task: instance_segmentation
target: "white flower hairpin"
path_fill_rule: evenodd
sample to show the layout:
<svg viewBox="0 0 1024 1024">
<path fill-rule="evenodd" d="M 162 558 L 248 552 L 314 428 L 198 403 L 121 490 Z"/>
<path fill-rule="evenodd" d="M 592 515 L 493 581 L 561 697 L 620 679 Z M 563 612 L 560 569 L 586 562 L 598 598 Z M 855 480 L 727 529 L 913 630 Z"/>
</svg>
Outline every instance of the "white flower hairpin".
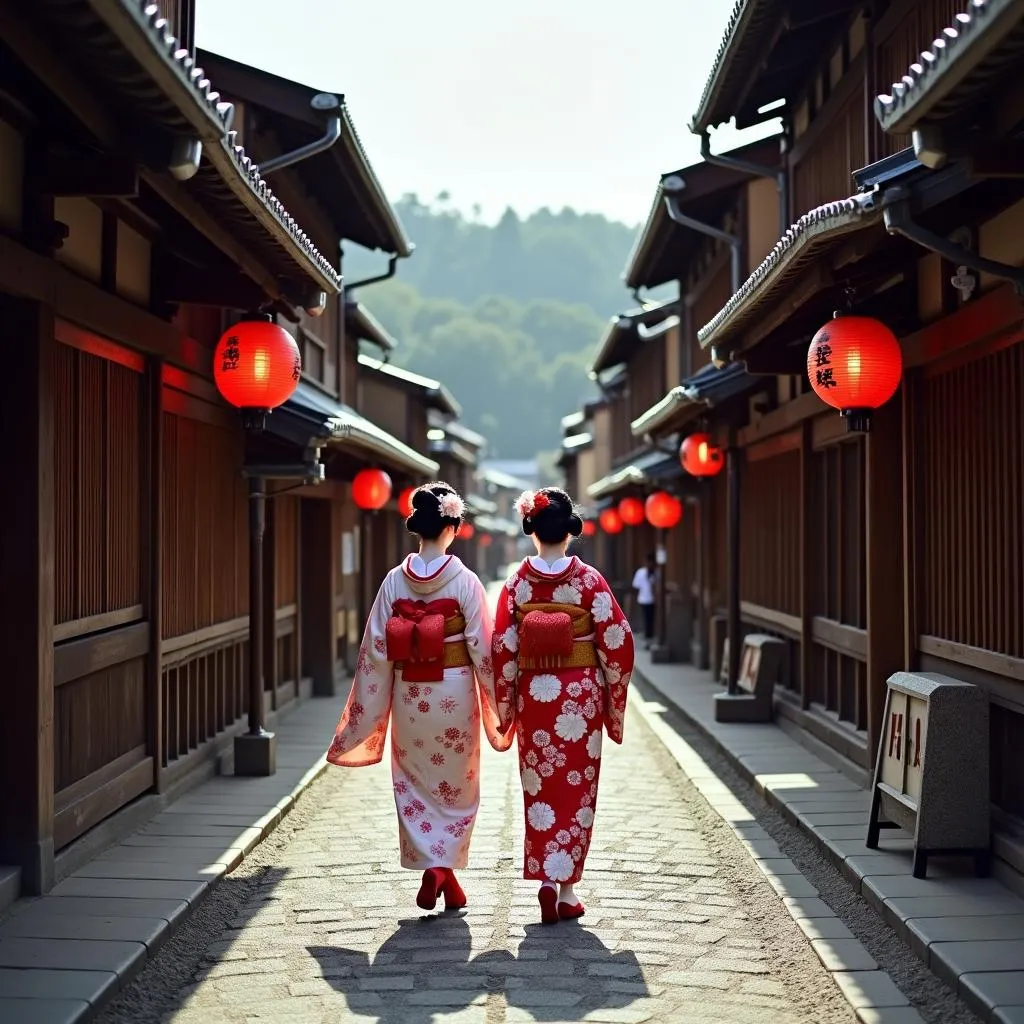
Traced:
<svg viewBox="0 0 1024 1024">
<path fill-rule="evenodd" d="M 464 516 L 465 505 L 461 497 L 454 493 L 449 492 L 442 495 L 439 500 L 441 515 L 446 518 L 460 519 Z"/>
</svg>

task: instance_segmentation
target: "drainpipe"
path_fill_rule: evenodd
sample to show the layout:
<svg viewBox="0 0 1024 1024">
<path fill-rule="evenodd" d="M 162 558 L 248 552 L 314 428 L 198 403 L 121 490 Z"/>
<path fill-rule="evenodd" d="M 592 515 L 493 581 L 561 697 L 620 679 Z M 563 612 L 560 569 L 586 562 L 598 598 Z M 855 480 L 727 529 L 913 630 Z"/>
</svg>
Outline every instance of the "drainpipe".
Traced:
<svg viewBox="0 0 1024 1024">
<path fill-rule="evenodd" d="M 382 282 L 390 279 L 395 276 L 399 255 L 391 255 L 389 259 L 387 271 L 382 274 L 344 285 L 344 289 L 346 294 L 368 285 Z"/>
<path fill-rule="evenodd" d="M 985 273 L 1012 282 L 1018 295 L 1024 296 L 1024 268 L 1008 265 L 983 257 L 969 249 L 931 231 L 913 221 L 910 209 L 911 191 L 902 187 L 894 187 L 886 192 L 883 197 L 884 223 L 889 234 L 899 235 L 926 249 L 942 255 L 955 266 L 966 267 L 979 273 Z"/>
<path fill-rule="evenodd" d="M 701 222 L 682 213 L 679 203 L 679 194 L 685 189 L 685 181 L 680 175 L 670 175 L 662 180 L 666 209 L 671 220 L 679 225 L 723 242 L 730 246 L 731 254 L 731 287 L 734 294 L 738 290 L 742 282 L 742 240 L 738 237 L 711 225 Z"/>
<path fill-rule="evenodd" d="M 737 158 L 724 155 L 716 155 L 711 152 L 709 133 L 706 129 L 700 133 L 700 151 L 702 159 L 709 164 L 746 173 L 755 177 L 772 179 L 776 181 L 779 194 L 779 203 L 780 237 L 785 234 L 790 225 L 789 215 L 788 176 L 785 168 L 774 168 Z"/>
<path fill-rule="evenodd" d="M 741 450 L 737 444 L 737 433 L 735 423 L 730 423 L 728 430 L 728 531 L 727 539 L 728 581 L 727 627 L 729 640 L 729 651 L 727 685 L 729 695 L 734 696 L 738 691 L 737 683 L 740 669 L 741 625 L 740 590 L 740 464 Z"/>
<path fill-rule="evenodd" d="M 325 133 L 321 138 L 289 152 L 272 158 L 259 165 L 259 172 L 265 178 L 269 175 L 286 167 L 296 164 L 331 148 L 341 136 L 343 101 L 340 97 L 326 93 L 319 93 L 314 96 L 310 102 L 312 110 L 328 115 Z"/>
</svg>

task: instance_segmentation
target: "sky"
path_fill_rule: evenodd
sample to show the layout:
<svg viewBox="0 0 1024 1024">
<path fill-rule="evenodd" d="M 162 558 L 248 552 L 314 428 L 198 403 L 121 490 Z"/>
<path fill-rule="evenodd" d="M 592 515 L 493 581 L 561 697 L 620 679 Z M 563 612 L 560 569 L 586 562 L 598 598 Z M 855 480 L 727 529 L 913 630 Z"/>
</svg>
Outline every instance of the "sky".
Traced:
<svg viewBox="0 0 1024 1024">
<path fill-rule="evenodd" d="M 688 129 L 735 0 L 520 0 L 514 5 L 476 0 L 383 0 L 341 4 L 327 0 L 197 0 L 196 43 L 201 47 L 324 91 L 343 94 L 373 167 L 390 199 L 413 191 L 426 201 L 447 190 L 454 204 L 468 214 L 477 204 L 483 220 L 493 222 L 509 204 L 524 216 L 541 207 L 571 207 L 636 225 L 646 218 L 660 175 L 699 160 L 699 140 Z M 723 129 L 712 137 L 712 150 L 722 152 L 766 133 Z"/>
</svg>

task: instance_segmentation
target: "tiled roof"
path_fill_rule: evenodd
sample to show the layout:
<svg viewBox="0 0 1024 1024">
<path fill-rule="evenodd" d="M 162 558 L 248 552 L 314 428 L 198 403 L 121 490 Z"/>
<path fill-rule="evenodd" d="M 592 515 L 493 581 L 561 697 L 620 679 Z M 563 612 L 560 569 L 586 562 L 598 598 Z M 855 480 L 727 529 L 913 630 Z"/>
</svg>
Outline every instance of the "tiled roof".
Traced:
<svg viewBox="0 0 1024 1024">
<path fill-rule="evenodd" d="M 678 300 L 672 300 L 658 304 L 654 304 L 613 316 L 609 321 L 599 343 L 597 353 L 590 367 L 591 374 L 596 375 L 628 361 L 633 351 L 625 351 L 629 347 L 625 340 L 632 334 L 642 341 L 642 337 L 636 333 L 639 326 L 653 327 L 670 319 L 678 312 Z"/>
<path fill-rule="evenodd" d="M 670 423 L 679 427 L 677 413 L 684 409 L 689 410 L 686 419 L 696 417 L 700 408 L 713 406 L 745 391 L 756 382 L 741 363 L 731 363 L 724 367 L 709 364 L 670 391 L 657 403 L 643 413 L 631 423 L 631 432 L 638 438 L 650 433 L 659 432 Z"/>
<path fill-rule="evenodd" d="M 910 66 L 899 82 L 893 84 L 890 93 L 877 96 L 874 105 L 875 115 L 884 131 L 900 134 L 909 133 L 917 123 L 933 115 L 942 116 L 941 104 L 978 62 L 992 54 L 1010 32 L 1024 21 L 1024 5 L 1018 0 L 971 0 L 965 11 L 958 14 L 954 20 Z M 953 70 L 962 63 L 972 64 L 960 74 Z"/>
<path fill-rule="evenodd" d="M 785 280 L 811 257 L 822 243 L 880 220 L 881 210 L 872 192 L 826 204 L 808 212 L 789 228 L 767 256 L 713 318 L 698 331 L 698 339 L 702 347 L 721 344 L 739 330 L 752 316 L 756 308 L 774 294 Z"/>
<path fill-rule="evenodd" d="M 197 133 L 204 145 L 203 158 L 215 166 L 234 195 L 247 206 L 268 233 L 289 251 L 290 255 L 326 289 L 335 293 L 341 289 L 341 277 L 334 264 L 319 251 L 307 234 L 290 215 L 259 173 L 259 168 L 236 142 L 236 133 L 230 130 L 234 107 L 225 102 L 190 54 L 169 32 L 168 22 L 160 15 L 159 8 L 147 0 L 106 0 L 91 6 L 110 34 L 142 63 L 158 90 Z"/>
<path fill-rule="evenodd" d="M 708 119 L 708 109 L 715 97 L 714 93 L 718 90 L 727 71 L 727 59 L 746 26 L 748 20 L 758 5 L 757 0 L 736 0 L 734 5 L 699 102 L 697 110 L 691 121 L 691 128 L 696 132 L 710 126 Z"/>
</svg>

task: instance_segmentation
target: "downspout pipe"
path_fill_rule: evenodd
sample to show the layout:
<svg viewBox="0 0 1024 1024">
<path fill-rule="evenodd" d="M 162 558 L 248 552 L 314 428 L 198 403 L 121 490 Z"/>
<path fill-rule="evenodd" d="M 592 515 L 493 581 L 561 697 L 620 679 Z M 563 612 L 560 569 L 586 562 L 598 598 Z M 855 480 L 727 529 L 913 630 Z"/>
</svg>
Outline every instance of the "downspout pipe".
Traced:
<svg viewBox="0 0 1024 1024">
<path fill-rule="evenodd" d="M 672 175 L 664 180 L 662 187 L 665 192 L 664 201 L 670 219 L 681 226 L 721 241 L 730 246 L 731 254 L 731 286 L 734 294 L 742 283 L 742 240 L 737 236 L 683 214 L 680 207 L 678 193 L 682 191 L 685 184 L 679 176 Z"/>
<path fill-rule="evenodd" d="M 785 234 L 790 225 L 789 215 L 788 176 L 785 168 L 775 168 L 734 157 L 712 154 L 710 146 L 710 138 L 707 128 L 700 133 L 700 152 L 702 160 L 713 165 L 746 173 L 756 177 L 776 180 L 779 196 L 779 211 L 780 237 Z"/>
<path fill-rule="evenodd" d="M 1018 295 L 1024 296 L 1024 268 L 993 261 L 923 227 L 912 220 L 910 208 L 911 193 L 906 188 L 896 187 L 887 191 L 883 197 L 884 224 L 888 233 L 901 236 L 930 251 L 940 254 L 956 266 L 963 266 L 980 273 L 985 273 L 1012 282 Z"/>
<path fill-rule="evenodd" d="M 289 152 L 272 158 L 259 165 L 259 173 L 265 178 L 269 175 L 284 168 L 294 165 L 331 148 L 341 137 L 343 100 L 339 97 L 328 93 L 315 94 L 310 103 L 313 110 L 327 115 L 327 122 L 324 134 L 321 138 Z"/>
<path fill-rule="evenodd" d="M 344 285 L 344 290 L 346 294 L 350 293 L 355 290 L 369 285 L 382 282 L 393 278 L 396 272 L 399 257 L 397 254 L 389 257 L 388 267 L 387 271 L 382 274 Z"/>
</svg>

